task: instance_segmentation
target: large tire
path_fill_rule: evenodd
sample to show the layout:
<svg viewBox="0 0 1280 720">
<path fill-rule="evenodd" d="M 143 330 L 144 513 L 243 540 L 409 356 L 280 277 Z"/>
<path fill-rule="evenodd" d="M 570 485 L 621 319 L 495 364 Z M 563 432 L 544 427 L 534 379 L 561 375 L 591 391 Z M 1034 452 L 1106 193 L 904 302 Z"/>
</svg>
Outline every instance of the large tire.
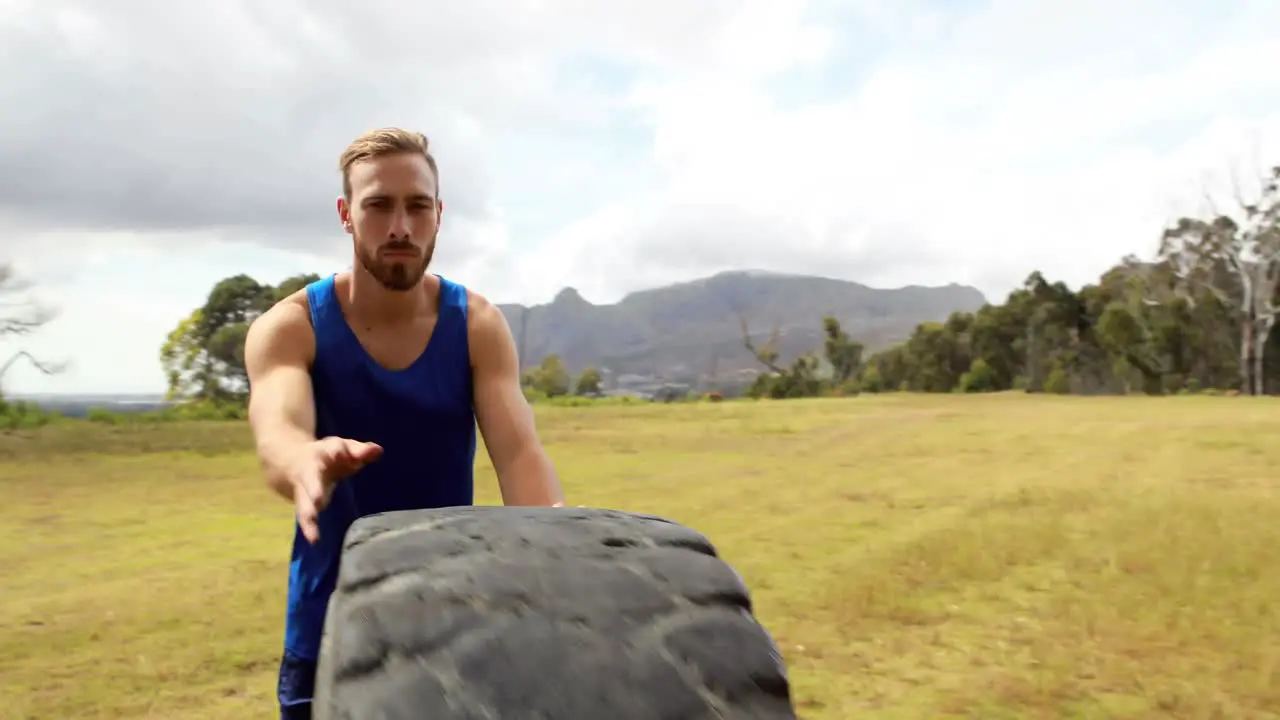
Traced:
<svg viewBox="0 0 1280 720">
<path fill-rule="evenodd" d="M 793 720 L 796 716 L 782 659 L 770 636 L 753 617 L 747 588 L 704 536 L 661 518 L 607 510 L 498 507 L 468 507 L 379 514 L 358 520 L 346 535 L 336 589 L 328 607 L 313 709 L 316 720 L 691 720 L 696 719 Z"/>
</svg>

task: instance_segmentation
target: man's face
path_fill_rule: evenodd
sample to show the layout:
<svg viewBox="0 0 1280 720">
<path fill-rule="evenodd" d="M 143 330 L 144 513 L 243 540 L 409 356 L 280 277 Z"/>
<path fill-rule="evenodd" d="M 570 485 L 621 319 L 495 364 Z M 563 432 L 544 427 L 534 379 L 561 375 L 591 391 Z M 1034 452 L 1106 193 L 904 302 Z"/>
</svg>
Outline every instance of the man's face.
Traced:
<svg viewBox="0 0 1280 720">
<path fill-rule="evenodd" d="M 431 261 L 440 219 L 436 178 L 425 158 L 417 153 L 407 153 L 381 157 L 356 163 L 348 171 L 352 197 L 338 199 L 339 215 L 345 229 L 353 235 L 355 253 L 361 266 L 388 290 L 407 291 L 416 288 Z"/>
</svg>

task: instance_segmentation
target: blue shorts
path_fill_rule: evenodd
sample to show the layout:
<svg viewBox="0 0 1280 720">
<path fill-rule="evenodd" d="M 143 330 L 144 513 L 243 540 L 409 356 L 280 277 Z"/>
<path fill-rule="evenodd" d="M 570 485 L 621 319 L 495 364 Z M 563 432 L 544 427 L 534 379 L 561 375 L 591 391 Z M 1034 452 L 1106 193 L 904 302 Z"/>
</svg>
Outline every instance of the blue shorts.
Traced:
<svg viewBox="0 0 1280 720">
<path fill-rule="evenodd" d="M 277 691 L 281 720 L 312 720 L 312 703 L 317 665 L 316 661 L 303 659 L 285 652 L 281 660 Z"/>
</svg>

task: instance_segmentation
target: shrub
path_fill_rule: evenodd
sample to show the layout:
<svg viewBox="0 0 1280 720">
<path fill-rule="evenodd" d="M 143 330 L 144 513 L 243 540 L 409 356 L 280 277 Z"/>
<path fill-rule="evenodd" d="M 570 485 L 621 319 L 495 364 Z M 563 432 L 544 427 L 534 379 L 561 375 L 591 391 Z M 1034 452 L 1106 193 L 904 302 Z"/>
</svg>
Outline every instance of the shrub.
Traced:
<svg viewBox="0 0 1280 720">
<path fill-rule="evenodd" d="M 61 418 L 60 414 L 44 411 L 37 404 L 20 401 L 16 402 L 6 402 L 0 398 L 0 429 L 14 430 L 27 429 L 44 426 Z"/>
<path fill-rule="evenodd" d="M 884 380 L 877 366 L 873 365 L 869 365 L 865 369 L 862 374 L 859 388 L 861 392 L 874 393 L 879 393 L 884 391 Z"/>
<path fill-rule="evenodd" d="M 1044 392 L 1055 394 L 1070 394 L 1070 380 L 1066 371 L 1061 364 L 1055 363 L 1045 380 L 1043 386 Z"/>
<path fill-rule="evenodd" d="M 963 374 L 960 379 L 959 388 L 962 392 L 969 393 L 991 392 L 995 390 L 997 379 L 994 370 L 981 358 L 977 358 L 972 361 L 969 371 Z"/>
<path fill-rule="evenodd" d="M 103 407 L 93 407 L 88 410 L 84 418 L 90 422 L 112 425 L 120 424 L 123 416 L 119 413 L 115 413 Z"/>
</svg>

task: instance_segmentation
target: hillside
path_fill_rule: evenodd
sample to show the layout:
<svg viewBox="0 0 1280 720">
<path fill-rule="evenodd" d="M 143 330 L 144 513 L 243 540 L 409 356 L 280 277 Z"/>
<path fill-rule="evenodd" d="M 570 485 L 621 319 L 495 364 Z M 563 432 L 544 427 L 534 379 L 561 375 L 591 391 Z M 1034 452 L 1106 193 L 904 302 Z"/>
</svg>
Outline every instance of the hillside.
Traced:
<svg viewBox="0 0 1280 720">
<path fill-rule="evenodd" d="M 848 332 L 873 350 L 907 337 L 919 322 L 944 319 L 954 311 L 974 311 L 987 302 L 978 289 L 957 285 L 879 289 L 843 280 L 749 272 L 727 272 L 703 279 L 632 293 L 613 305 L 593 305 L 572 288 L 563 289 L 550 304 L 528 307 L 512 304 L 501 306 L 521 349 L 526 368 L 550 354 L 559 354 L 574 373 L 589 365 L 608 369 L 611 375 L 637 374 L 686 383 L 711 377 L 726 378 L 759 365 L 743 346 L 740 317 L 745 318 L 759 343 L 767 339 L 775 327 L 779 329 L 781 358 L 787 360 L 821 345 L 821 317 L 829 314 L 837 317 Z"/>
</svg>

